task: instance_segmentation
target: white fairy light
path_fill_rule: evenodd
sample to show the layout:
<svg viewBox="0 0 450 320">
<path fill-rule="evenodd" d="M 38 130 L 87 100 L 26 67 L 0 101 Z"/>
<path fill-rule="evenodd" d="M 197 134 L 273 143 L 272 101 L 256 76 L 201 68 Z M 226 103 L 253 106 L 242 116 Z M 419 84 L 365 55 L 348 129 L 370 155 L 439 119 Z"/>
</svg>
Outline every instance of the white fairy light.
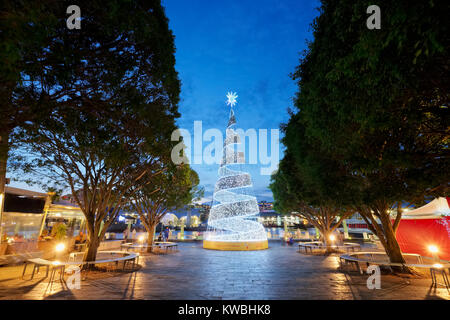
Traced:
<svg viewBox="0 0 450 320">
<path fill-rule="evenodd" d="M 234 107 L 235 104 L 237 104 L 237 97 L 238 97 L 237 93 L 233 92 L 228 92 L 226 98 L 227 96 L 227 105 L 231 105 L 229 106 Z"/>
<path fill-rule="evenodd" d="M 236 146 L 240 144 L 240 137 L 233 128 L 236 123 L 233 110 L 231 108 L 229 121 L 226 133 L 226 137 L 223 148 L 224 154 L 221 165 L 219 169 L 219 178 L 216 184 L 213 198 L 215 202 L 211 209 L 208 221 L 208 229 L 204 239 L 211 241 L 227 241 L 234 242 L 263 241 L 267 241 L 267 235 L 262 224 L 257 221 L 257 216 L 260 212 L 256 198 L 248 194 L 252 186 L 250 174 L 239 170 L 239 166 L 245 162 L 244 153 L 236 151 Z M 236 103 L 237 94 L 228 92 L 227 97 L 228 99 L 227 104 L 233 107 Z"/>
</svg>

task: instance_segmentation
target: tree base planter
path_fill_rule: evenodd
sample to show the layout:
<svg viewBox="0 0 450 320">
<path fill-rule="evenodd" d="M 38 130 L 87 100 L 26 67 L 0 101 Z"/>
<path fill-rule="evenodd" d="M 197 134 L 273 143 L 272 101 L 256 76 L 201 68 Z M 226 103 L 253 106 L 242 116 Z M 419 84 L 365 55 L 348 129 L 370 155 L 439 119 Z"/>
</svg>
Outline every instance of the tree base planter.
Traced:
<svg viewBox="0 0 450 320">
<path fill-rule="evenodd" d="M 236 241 L 213 241 L 203 240 L 203 248 L 212 250 L 233 251 L 248 251 L 263 250 L 268 249 L 268 240 L 256 241 L 244 241 L 240 242 Z"/>
</svg>

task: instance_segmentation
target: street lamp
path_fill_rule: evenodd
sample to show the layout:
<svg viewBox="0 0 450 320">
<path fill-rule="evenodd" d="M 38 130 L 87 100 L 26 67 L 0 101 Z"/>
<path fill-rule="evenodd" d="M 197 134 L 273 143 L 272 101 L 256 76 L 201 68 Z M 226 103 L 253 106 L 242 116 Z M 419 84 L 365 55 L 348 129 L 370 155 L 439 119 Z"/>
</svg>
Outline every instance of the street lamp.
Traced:
<svg viewBox="0 0 450 320">
<path fill-rule="evenodd" d="M 60 252 L 64 251 L 65 247 L 66 246 L 62 243 L 60 243 L 55 246 L 55 251 L 59 253 Z"/>
<path fill-rule="evenodd" d="M 428 249 L 432 254 L 433 258 L 437 261 L 439 260 L 438 254 L 439 250 L 437 246 L 435 245 L 430 245 L 429 244 Z"/>
<path fill-rule="evenodd" d="M 65 250 L 65 246 L 66 247 L 64 243 L 58 243 L 55 247 L 56 255 L 56 259 L 60 259 L 61 257 L 62 252 Z"/>
</svg>

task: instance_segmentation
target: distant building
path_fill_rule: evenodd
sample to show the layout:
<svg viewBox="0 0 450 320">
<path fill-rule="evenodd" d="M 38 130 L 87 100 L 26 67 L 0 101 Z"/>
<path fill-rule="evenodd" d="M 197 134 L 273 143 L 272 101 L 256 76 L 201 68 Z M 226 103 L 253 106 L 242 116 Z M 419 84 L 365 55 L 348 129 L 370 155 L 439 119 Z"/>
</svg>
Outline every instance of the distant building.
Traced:
<svg viewBox="0 0 450 320">
<path fill-rule="evenodd" d="M 271 202 L 262 201 L 258 203 L 259 208 L 260 212 L 264 212 L 273 211 L 273 203 Z"/>
</svg>

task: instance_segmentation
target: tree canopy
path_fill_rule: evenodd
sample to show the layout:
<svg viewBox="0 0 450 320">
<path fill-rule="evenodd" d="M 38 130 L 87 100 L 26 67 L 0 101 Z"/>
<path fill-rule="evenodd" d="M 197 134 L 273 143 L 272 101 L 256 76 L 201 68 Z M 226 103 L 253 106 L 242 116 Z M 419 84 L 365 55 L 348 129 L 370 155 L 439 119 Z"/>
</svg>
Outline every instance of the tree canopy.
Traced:
<svg viewBox="0 0 450 320">
<path fill-rule="evenodd" d="M 48 49 L 54 59 L 51 63 L 55 73 L 64 73 L 58 86 L 66 88 L 64 96 L 54 100 L 47 121 L 38 123 L 29 120 L 15 134 L 14 138 L 22 143 L 15 151 L 13 165 L 26 173 L 34 173 L 34 181 L 43 185 L 67 186 L 86 217 L 89 239 L 89 246 L 86 259 L 94 261 L 98 245 L 109 225 L 113 222 L 122 206 L 127 202 L 126 195 L 145 186 L 151 177 L 156 177 L 162 170 L 160 165 L 170 163 L 171 134 L 176 128 L 175 119 L 179 117 L 178 108 L 180 85 L 175 65 L 173 36 L 160 1 L 134 1 L 116 0 L 105 3 L 101 1 L 87 1 L 81 3 L 83 21 L 81 30 L 65 28 L 65 16 L 61 15 L 60 23 L 64 22 L 64 31 L 50 42 Z"/>
<path fill-rule="evenodd" d="M 198 187 L 199 182 L 199 178 L 196 172 L 190 168 L 189 164 L 173 165 L 168 165 L 156 176 L 151 178 L 151 183 L 145 184 L 145 186 L 130 196 L 130 204 L 134 210 L 138 213 L 148 233 L 148 251 L 151 251 L 155 229 L 165 215 L 170 210 L 176 210 L 188 205 L 194 200 L 202 196 L 203 190 Z"/>
<path fill-rule="evenodd" d="M 302 172 L 301 181 L 307 183 L 308 189 L 313 188 L 321 205 L 329 201 L 346 206 L 352 206 L 361 213 L 384 246 L 392 261 L 399 262 L 403 259 L 395 239 L 395 231 L 402 214 L 399 209 L 396 222 L 392 224 L 389 209 L 401 207 L 401 202 L 420 203 L 428 196 L 447 195 L 449 179 L 448 129 L 449 87 L 449 39 L 446 6 L 443 2 L 425 1 L 416 4 L 406 1 L 386 1 L 381 5 L 382 21 L 380 30 L 369 30 L 366 26 L 366 8 L 371 4 L 366 1 L 333 1 L 323 0 L 319 15 L 312 24 L 314 39 L 309 45 L 293 76 L 299 88 L 294 101 L 296 109 L 286 127 L 286 136 L 284 142 L 287 147 L 287 158 L 292 157 L 289 161 Z M 317 204 L 316 200 L 303 192 L 298 195 L 309 204 Z"/>
</svg>

